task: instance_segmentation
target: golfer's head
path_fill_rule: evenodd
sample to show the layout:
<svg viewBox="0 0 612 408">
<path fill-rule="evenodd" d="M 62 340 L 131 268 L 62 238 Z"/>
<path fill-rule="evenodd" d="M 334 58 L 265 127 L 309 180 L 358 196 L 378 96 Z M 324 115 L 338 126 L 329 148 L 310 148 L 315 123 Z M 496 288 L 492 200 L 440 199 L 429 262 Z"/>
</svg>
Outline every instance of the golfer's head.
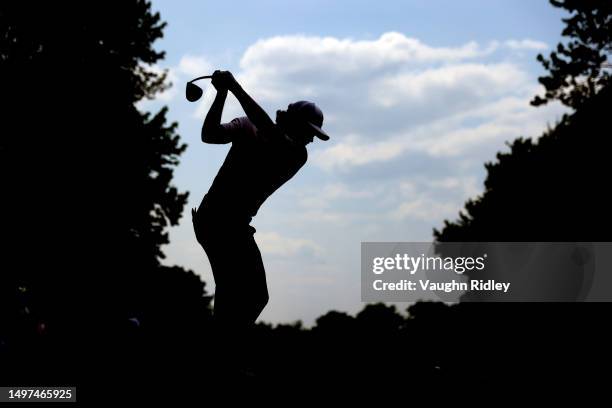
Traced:
<svg viewBox="0 0 612 408">
<path fill-rule="evenodd" d="M 307 144 L 313 141 L 315 136 L 322 140 L 328 140 L 329 136 L 322 130 L 323 120 L 323 113 L 314 103 L 306 101 L 299 101 L 288 105 L 287 111 L 277 110 L 277 122 L 289 135 L 293 139 Z"/>
</svg>

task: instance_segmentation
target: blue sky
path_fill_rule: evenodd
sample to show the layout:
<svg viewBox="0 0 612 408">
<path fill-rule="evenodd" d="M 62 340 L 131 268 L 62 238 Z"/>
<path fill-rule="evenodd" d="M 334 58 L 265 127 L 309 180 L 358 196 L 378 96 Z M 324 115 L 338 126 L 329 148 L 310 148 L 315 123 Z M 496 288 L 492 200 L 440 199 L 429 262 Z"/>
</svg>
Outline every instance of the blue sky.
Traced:
<svg viewBox="0 0 612 408">
<path fill-rule="evenodd" d="M 168 23 L 164 38 L 155 44 L 166 52 L 166 58 L 154 69 L 168 69 L 174 87 L 154 100 L 139 104 L 141 109 L 156 110 L 167 104 L 171 121 L 179 121 L 179 132 L 189 147 L 175 173 L 175 185 L 190 192 L 189 207 L 197 206 L 223 160 L 229 146 L 203 145 L 199 140 L 202 121 L 215 93 L 209 85 L 201 102 L 190 105 L 183 97 L 184 82 L 217 69 L 230 69 L 246 89 L 270 114 L 295 100 L 308 99 L 317 103 L 325 113 L 324 127 L 333 139 L 309 145 L 309 161 L 295 178 L 276 192 L 262 207 L 253 222 L 266 267 L 271 300 L 260 319 L 273 322 L 303 321 L 308 325 L 331 308 L 353 313 L 361 309 L 359 255 L 361 241 L 431 241 L 433 227 L 440 227 L 445 219 L 454 219 L 467 198 L 480 194 L 485 173 L 483 163 L 493 159 L 497 151 L 505 149 L 505 142 L 520 136 L 535 136 L 561 116 L 563 109 L 555 104 L 542 108 L 529 107 L 528 100 L 540 90 L 536 78 L 544 72 L 534 59 L 538 52 L 548 52 L 560 39 L 562 13 L 543 0 L 435 1 L 288 1 L 226 2 L 157 0 L 152 5 Z M 201 275 L 213 293 L 214 283 L 207 259 L 194 238 L 188 217 L 182 218 L 180 226 L 171 230 L 171 244 L 165 248 L 167 263 L 186 266 Z M 236 101 L 229 97 L 223 120 L 243 115 Z"/>
</svg>

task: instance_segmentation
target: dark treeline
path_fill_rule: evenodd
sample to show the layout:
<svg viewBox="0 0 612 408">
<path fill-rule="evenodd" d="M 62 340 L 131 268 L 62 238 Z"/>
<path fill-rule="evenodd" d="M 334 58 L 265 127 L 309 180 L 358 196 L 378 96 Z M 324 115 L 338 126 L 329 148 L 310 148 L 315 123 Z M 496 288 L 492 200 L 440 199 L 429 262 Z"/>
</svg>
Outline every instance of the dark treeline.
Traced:
<svg viewBox="0 0 612 408">
<path fill-rule="evenodd" d="M 210 298 L 205 295 L 204 284 L 192 271 L 161 265 L 162 245 L 168 242 L 167 227 L 179 221 L 188 195 L 172 186 L 173 170 L 186 146 L 180 142 L 175 123 L 167 123 L 165 108 L 154 114 L 141 113 L 134 105 L 141 99 L 151 97 L 166 86 L 165 76 L 146 69 L 165 55 L 152 47 L 165 25 L 145 1 L 66 3 L 6 1 L 0 7 L 0 77 L 3 103 L 0 136 L 1 235 L 0 292 L 0 382 L 4 384 L 97 384 L 101 378 L 129 379 L 153 366 L 163 366 L 166 361 L 185 360 L 200 346 L 210 319 Z"/>
<path fill-rule="evenodd" d="M 433 231 L 437 242 L 536 241 L 562 241 L 573 242 L 610 241 L 611 222 L 610 215 L 611 201 L 607 186 L 610 172 L 609 154 L 611 145 L 609 112 L 612 105 L 612 67 L 609 61 L 612 54 L 612 4 L 608 1 L 550 0 L 553 6 L 563 8 L 568 14 L 562 34 L 565 38 L 548 56 L 537 55 L 547 73 L 538 80 L 544 86 L 544 95 L 535 96 L 531 103 L 535 106 L 558 101 L 572 110 L 536 139 L 520 137 L 509 143 L 509 151 L 497 153 L 496 161 L 485 164 L 487 172 L 483 194 L 467 201 L 457 220 L 444 222 L 443 228 Z M 592 390 L 601 390 L 603 378 L 598 372 L 611 364 L 610 355 L 606 352 L 608 340 L 607 325 L 612 308 L 609 303 L 563 303 L 473 304 L 463 303 L 456 307 L 473 322 L 478 322 L 473 331 L 460 329 L 470 348 L 492 356 L 499 350 L 510 359 L 495 360 L 496 367 L 488 366 L 489 373 L 507 379 L 521 379 L 520 388 L 529 383 L 537 387 L 547 383 L 554 383 L 554 394 L 566 395 L 585 386 Z M 470 363 L 468 370 L 481 372 L 482 367 Z"/>
<path fill-rule="evenodd" d="M 164 57 L 152 44 L 162 36 L 164 24 L 146 1 L 92 2 L 77 5 L 7 1 L 0 4 L 0 77 L 3 103 L 0 136 L 1 235 L 0 286 L 0 385 L 78 385 L 81 399 L 101 399 L 100 390 L 106 384 L 124 385 L 122 393 L 140 399 L 135 390 L 156 390 L 152 398 L 174 394 L 169 386 L 181 384 L 180 393 L 205 399 L 217 394 L 222 363 L 211 346 L 211 299 L 203 282 L 192 271 L 161 265 L 168 227 L 180 219 L 188 195 L 172 186 L 173 170 L 186 146 L 181 142 L 174 123 L 167 124 L 165 108 L 155 114 L 139 113 L 134 104 L 166 87 L 165 76 L 146 69 Z M 382 304 L 368 305 L 355 316 L 333 311 L 321 316 L 313 327 L 257 324 L 252 342 L 244 345 L 253 357 L 248 361 L 254 375 L 235 373 L 235 386 L 252 387 L 265 395 L 292 388 L 302 395 L 333 389 L 355 398 L 388 388 L 401 394 L 424 385 L 530 387 L 551 379 L 562 382 L 588 377 L 600 367 L 609 367 L 606 324 L 610 308 L 603 304 L 468 304 L 418 303 L 403 311 Z M 610 53 L 610 2 L 553 1 L 573 14 L 564 33 L 574 42 L 540 59 L 551 75 L 540 79 L 548 92 L 533 103 L 559 99 L 575 110 L 537 140 L 519 138 L 488 167 L 484 194 L 468 202 L 458 221 L 448 222 L 435 235 L 438 241 L 499 241 L 526 240 L 609 241 L 609 200 L 605 181 L 608 173 L 610 85 L 608 72 L 599 68 Z"/>
</svg>

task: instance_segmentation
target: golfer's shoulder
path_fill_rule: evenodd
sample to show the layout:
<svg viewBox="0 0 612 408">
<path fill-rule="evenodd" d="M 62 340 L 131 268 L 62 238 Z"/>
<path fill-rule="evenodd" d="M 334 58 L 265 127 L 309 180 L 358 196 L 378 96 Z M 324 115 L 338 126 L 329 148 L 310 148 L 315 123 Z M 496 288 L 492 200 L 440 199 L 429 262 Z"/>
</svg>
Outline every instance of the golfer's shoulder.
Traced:
<svg viewBox="0 0 612 408">
<path fill-rule="evenodd" d="M 221 125 L 225 133 L 230 137 L 232 142 L 238 142 L 247 141 L 252 139 L 256 136 L 257 130 L 250 120 L 246 117 L 236 117 L 230 121 Z"/>
<path fill-rule="evenodd" d="M 242 132 L 255 134 L 257 132 L 256 128 L 249 118 L 245 116 L 237 117 L 231 120 L 228 125 L 234 129 L 238 131 L 242 131 Z"/>
</svg>

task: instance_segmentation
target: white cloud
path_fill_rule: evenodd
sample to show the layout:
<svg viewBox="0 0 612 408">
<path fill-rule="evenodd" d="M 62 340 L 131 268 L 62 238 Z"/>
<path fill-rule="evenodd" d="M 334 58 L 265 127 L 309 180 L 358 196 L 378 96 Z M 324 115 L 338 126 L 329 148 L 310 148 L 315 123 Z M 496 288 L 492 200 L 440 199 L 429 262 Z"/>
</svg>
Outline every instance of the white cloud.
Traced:
<svg viewBox="0 0 612 408">
<path fill-rule="evenodd" d="M 439 189 L 459 191 L 464 197 L 474 197 L 482 192 L 482 187 L 477 183 L 477 179 L 474 177 L 462 177 L 451 176 L 440 179 L 429 180 L 429 184 L 434 188 Z"/>
<path fill-rule="evenodd" d="M 409 201 L 401 203 L 397 209 L 391 213 L 391 218 L 399 220 L 410 218 L 435 222 L 438 222 L 455 214 L 457 211 L 456 203 L 441 202 L 434 198 L 421 196 Z"/>
<path fill-rule="evenodd" d="M 458 176 L 450 175 L 439 178 L 422 176 L 409 180 L 404 179 L 399 184 L 400 188 L 396 190 L 397 194 L 389 203 L 393 208 L 389 213 L 389 218 L 393 221 L 410 219 L 429 222 L 433 225 L 439 224 L 443 219 L 455 217 L 464 202 L 469 198 L 474 197 L 482 193 L 482 187 L 475 176 Z M 392 195 L 395 183 L 386 186 L 386 195 Z"/>
<path fill-rule="evenodd" d="M 383 34 L 377 40 L 362 40 L 342 39 L 331 37 L 306 36 L 300 35 L 278 36 L 258 41 L 247 50 L 241 60 L 241 66 L 244 71 L 255 68 L 273 73 L 303 70 L 302 63 L 306 57 L 311 67 L 329 67 L 329 64 L 345 72 L 368 70 L 374 68 L 383 68 L 389 64 L 421 64 L 426 63 L 456 61 L 478 57 L 494 52 L 495 47 L 482 47 L 477 43 L 473 41 L 458 47 L 431 47 L 414 38 L 407 37 L 403 34 L 398 32 L 388 32 Z M 267 63 L 273 59 L 278 60 L 278 65 L 271 66 Z M 276 69 L 282 67 L 282 72 Z"/>
<path fill-rule="evenodd" d="M 453 158 L 472 157 L 478 154 L 480 148 L 487 145 L 494 149 L 503 147 L 503 143 L 522 135 L 537 136 L 545 127 L 548 120 L 561 117 L 562 109 L 554 105 L 538 110 L 529 106 L 528 99 L 510 97 L 501 99 L 485 106 L 422 125 L 415 129 L 409 129 L 381 141 L 369 141 L 367 137 L 354 137 L 339 141 L 331 146 L 317 151 L 312 156 L 312 161 L 325 170 L 348 172 L 357 167 L 396 160 L 407 154 L 424 154 L 433 159 L 439 158 L 446 160 Z"/>
<path fill-rule="evenodd" d="M 199 56 L 186 55 L 182 57 L 177 66 L 172 69 L 183 76 L 189 78 L 188 80 L 201 76 L 210 74 L 214 71 L 213 66 L 210 61 L 203 57 Z"/>
<path fill-rule="evenodd" d="M 534 80 L 518 62 L 497 62 L 491 59 L 494 54 L 503 50 L 540 49 L 546 45 L 530 39 L 501 42 L 495 41 L 482 45 L 472 41 L 456 47 L 434 47 L 398 32 L 388 32 L 373 40 L 296 35 L 278 36 L 257 41 L 246 50 L 240 61 L 240 71 L 235 74 L 243 86 L 270 113 L 295 100 L 304 99 L 314 100 L 326 113 L 324 126 L 333 137 L 327 144 L 316 143 L 312 156 L 314 163 L 327 170 L 349 171 L 354 167 L 396 160 L 406 153 L 423 153 L 433 156 L 458 156 L 484 144 L 497 145 L 527 129 L 534 130 L 532 124 L 542 116 L 537 114 L 523 115 L 521 123 L 511 123 L 510 114 L 534 109 L 527 104 L 534 91 Z M 244 114 L 237 102 L 230 97 L 224 113 L 224 119 Z M 200 118 L 205 114 L 214 96 L 214 90 L 209 89 L 194 115 Z M 511 98 L 522 103 L 522 108 L 508 112 L 498 104 Z"/>
<path fill-rule="evenodd" d="M 256 232 L 256 241 L 262 253 L 266 255 L 289 257 L 293 257 L 298 255 L 309 256 L 319 256 L 323 253 L 323 249 L 320 246 L 313 242 L 305 239 L 291 238 L 284 236 L 276 232 Z"/>
<path fill-rule="evenodd" d="M 405 139 L 400 140 L 396 139 L 379 142 L 369 143 L 356 143 L 352 141 L 339 142 L 315 155 L 313 161 L 325 169 L 330 170 L 337 168 L 348 168 L 376 162 L 383 162 L 400 156 L 410 143 Z"/>
<path fill-rule="evenodd" d="M 374 80 L 371 84 L 370 98 L 382 108 L 401 106 L 407 109 L 413 109 L 423 105 L 433 109 L 438 109 L 446 103 L 445 110 L 449 113 L 458 109 L 465 109 L 476 103 L 487 101 L 497 96 L 513 92 L 516 88 L 527 84 L 528 78 L 525 72 L 514 66 L 507 64 L 460 64 L 419 71 L 404 72 Z"/>
<path fill-rule="evenodd" d="M 516 50 L 544 50 L 548 49 L 548 45 L 546 43 L 529 39 L 524 39 L 522 40 L 509 40 L 505 41 L 504 45 L 511 49 Z"/>
<path fill-rule="evenodd" d="M 475 42 L 470 42 L 458 47 L 433 47 L 397 32 L 390 32 L 382 35 L 377 40 L 357 40 L 310 36 L 281 36 L 260 40 L 248 48 L 240 62 L 241 71 L 238 76 L 245 88 L 251 91 L 265 104 L 283 105 L 300 98 L 316 99 L 321 105 L 332 110 L 325 110 L 329 118 L 337 118 L 334 122 L 345 122 L 347 117 L 355 116 L 355 105 L 360 104 L 368 108 L 371 104 L 369 98 L 373 85 L 380 81 L 397 76 L 404 77 L 410 73 L 418 74 L 435 66 L 461 63 L 491 54 L 498 46 L 494 43 L 484 48 Z M 439 71 L 437 81 L 445 77 L 446 71 Z M 430 75 L 423 79 L 437 80 Z"/>
<path fill-rule="evenodd" d="M 329 207 L 331 203 L 340 200 L 358 200 L 377 196 L 379 189 L 352 189 L 348 184 L 335 182 L 336 183 L 330 183 L 315 189 L 306 189 L 300 192 L 299 195 L 298 201 L 301 206 L 307 209 L 315 209 L 313 210 Z"/>
</svg>

